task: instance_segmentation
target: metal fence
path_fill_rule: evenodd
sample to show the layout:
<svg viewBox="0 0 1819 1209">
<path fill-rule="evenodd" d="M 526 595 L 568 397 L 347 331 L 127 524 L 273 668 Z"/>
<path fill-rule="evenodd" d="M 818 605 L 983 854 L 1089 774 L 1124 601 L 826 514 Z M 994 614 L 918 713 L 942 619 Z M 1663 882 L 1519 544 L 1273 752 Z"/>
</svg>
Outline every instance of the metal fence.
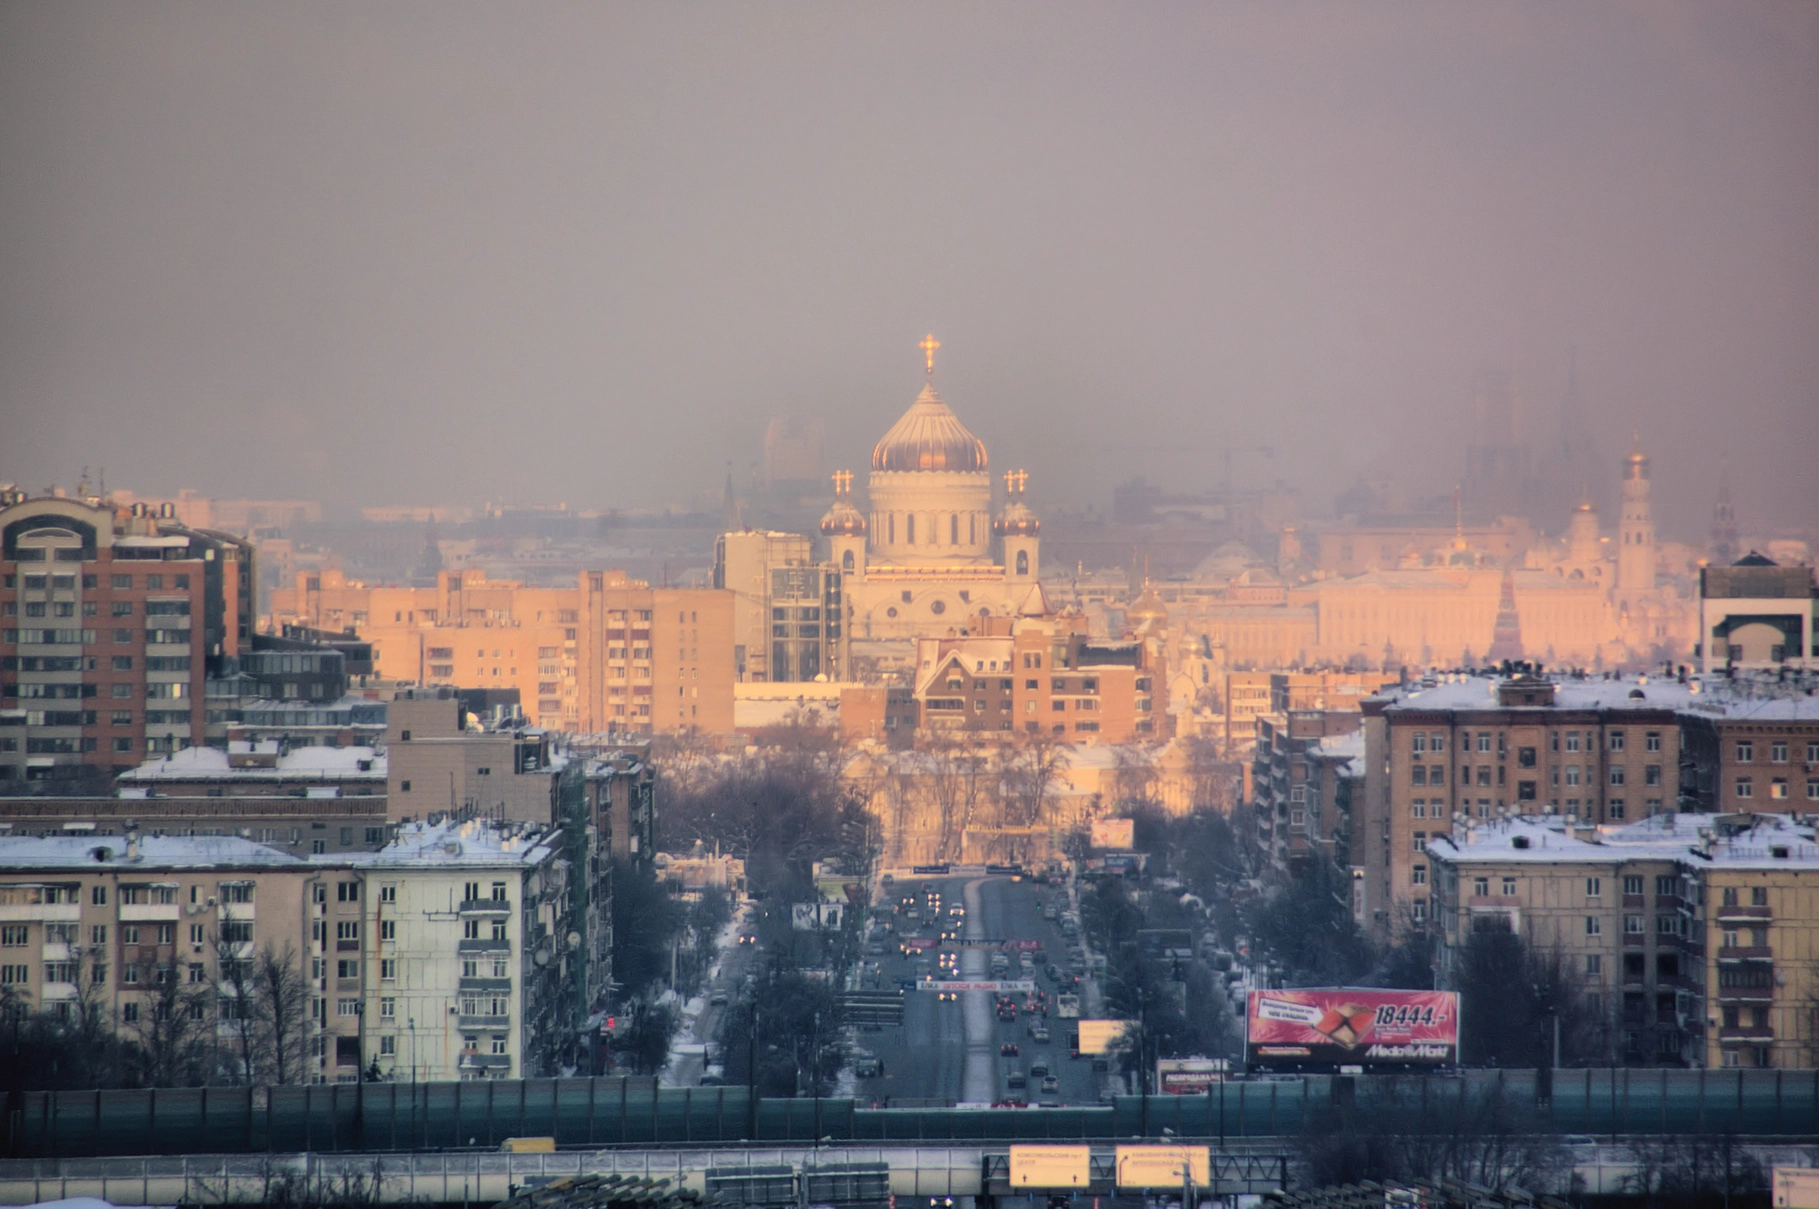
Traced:
<svg viewBox="0 0 1819 1209">
<path fill-rule="evenodd" d="M 1819 1070 L 1618 1070 L 1473 1070 L 1444 1075 L 1311 1076 L 1217 1084 L 1205 1095 L 1118 1097 L 1108 1105 L 1001 1111 L 947 1108 L 862 1108 L 848 1098 L 751 1100 L 746 1087 L 658 1088 L 649 1080 L 588 1078 L 406 1084 L 375 1083 L 253 1088 L 208 1088 L 15 1093 L 6 1101 L 2 1153 L 9 1157 L 430 1151 L 496 1147 L 507 1137 L 552 1136 L 562 1148 L 829 1140 L 870 1143 L 1084 1140 L 1165 1136 L 1224 1140 L 1291 1135 L 1318 1124 L 1323 1115 L 1348 1105 L 1446 1123 L 1508 1108 L 1502 1128 L 1597 1135 L 1721 1132 L 1760 1137 L 1819 1135 Z"/>
</svg>

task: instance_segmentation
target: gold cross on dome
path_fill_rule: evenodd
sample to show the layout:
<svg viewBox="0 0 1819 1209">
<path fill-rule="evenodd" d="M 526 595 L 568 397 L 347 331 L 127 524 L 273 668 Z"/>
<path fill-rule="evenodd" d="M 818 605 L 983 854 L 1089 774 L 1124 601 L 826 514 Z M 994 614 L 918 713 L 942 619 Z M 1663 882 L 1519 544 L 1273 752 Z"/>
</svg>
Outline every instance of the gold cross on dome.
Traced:
<svg viewBox="0 0 1819 1209">
<path fill-rule="evenodd" d="M 854 476 L 849 470 L 836 471 L 832 476 L 836 494 L 836 498 L 844 498 L 849 491 Z"/>
<path fill-rule="evenodd" d="M 1008 492 L 1020 495 L 1024 490 L 1027 483 L 1028 475 L 1026 471 L 1020 469 L 1013 471 L 1006 472 L 1005 477 Z"/>
<path fill-rule="evenodd" d="M 933 364 L 935 352 L 942 346 L 930 332 L 918 346 L 925 353 L 926 367 L 926 373 L 932 377 Z"/>
</svg>

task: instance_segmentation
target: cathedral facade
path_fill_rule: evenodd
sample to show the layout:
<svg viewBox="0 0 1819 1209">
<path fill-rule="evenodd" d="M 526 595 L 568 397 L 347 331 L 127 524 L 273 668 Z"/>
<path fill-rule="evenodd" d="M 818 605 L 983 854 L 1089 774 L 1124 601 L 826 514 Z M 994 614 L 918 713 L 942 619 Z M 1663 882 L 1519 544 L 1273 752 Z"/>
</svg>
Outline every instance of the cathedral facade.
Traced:
<svg viewBox="0 0 1819 1209">
<path fill-rule="evenodd" d="M 820 525 L 841 578 L 846 630 L 852 643 L 912 643 L 916 638 L 958 634 L 978 625 L 978 618 L 1013 616 L 1039 580 L 1039 521 L 1022 500 L 1028 476 L 1020 471 L 1005 474 L 1006 503 L 994 516 L 994 483 L 984 443 L 970 432 L 932 386 L 933 338 L 925 341 L 929 380 L 909 408 L 884 435 L 873 451 L 864 512 L 852 500 L 852 474 L 835 474 L 836 500 Z"/>
</svg>

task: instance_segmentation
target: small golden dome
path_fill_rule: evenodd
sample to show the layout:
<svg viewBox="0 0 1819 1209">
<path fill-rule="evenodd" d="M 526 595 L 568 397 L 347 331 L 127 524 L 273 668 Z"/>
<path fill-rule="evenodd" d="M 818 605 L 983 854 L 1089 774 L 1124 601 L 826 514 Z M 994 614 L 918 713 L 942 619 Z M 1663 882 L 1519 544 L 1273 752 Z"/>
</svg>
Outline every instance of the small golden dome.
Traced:
<svg viewBox="0 0 1819 1209">
<path fill-rule="evenodd" d="M 863 536 L 867 528 L 866 518 L 849 502 L 843 498 L 837 500 L 820 521 L 820 531 L 826 536 Z"/>
</svg>

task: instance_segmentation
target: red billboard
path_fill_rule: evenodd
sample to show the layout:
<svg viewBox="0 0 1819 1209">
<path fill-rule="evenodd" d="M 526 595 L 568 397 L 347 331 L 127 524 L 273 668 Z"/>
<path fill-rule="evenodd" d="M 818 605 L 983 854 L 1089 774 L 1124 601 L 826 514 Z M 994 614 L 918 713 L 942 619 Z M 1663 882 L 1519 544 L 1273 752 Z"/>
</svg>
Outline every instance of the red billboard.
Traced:
<svg viewBox="0 0 1819 1209">
<path fill-rule="evenodd" d="M 1457 1064 L 1459 1031 L 1458 996 L 1453 992 L 1344 988 L 1301 988 L 1249 992 L 1247 1016 L 1247 1058 L 1252 1064 L 1302 1066 L 1434 1066 Z"/>
</svg>

